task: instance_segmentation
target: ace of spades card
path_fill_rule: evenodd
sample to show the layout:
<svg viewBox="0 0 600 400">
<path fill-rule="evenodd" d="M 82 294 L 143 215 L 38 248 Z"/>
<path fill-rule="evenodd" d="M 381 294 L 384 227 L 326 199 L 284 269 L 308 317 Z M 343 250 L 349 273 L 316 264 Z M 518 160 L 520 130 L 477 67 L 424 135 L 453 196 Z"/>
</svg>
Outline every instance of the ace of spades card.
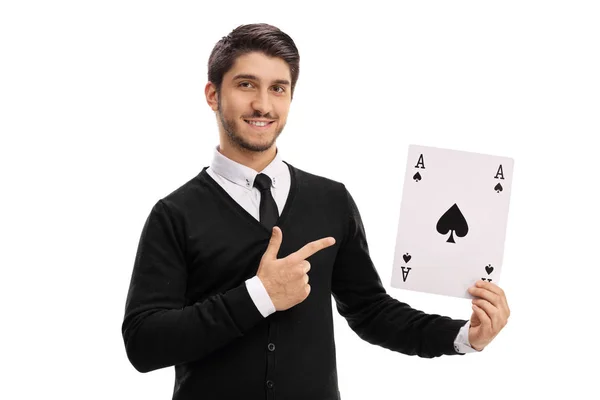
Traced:
<svg viewBox="0 0 600 400">
<path fill-rule="evenodd" d="M 486 280 L 498 284 L 502 266 L 514 161 L 510 158 L 462 151 L 414 145 L 409 145 L 396 243 L 391 285 L 396 288 L 433 293 L 455 297 L 474 298 L 466 291 L 478 280 Z"/>
</svg>

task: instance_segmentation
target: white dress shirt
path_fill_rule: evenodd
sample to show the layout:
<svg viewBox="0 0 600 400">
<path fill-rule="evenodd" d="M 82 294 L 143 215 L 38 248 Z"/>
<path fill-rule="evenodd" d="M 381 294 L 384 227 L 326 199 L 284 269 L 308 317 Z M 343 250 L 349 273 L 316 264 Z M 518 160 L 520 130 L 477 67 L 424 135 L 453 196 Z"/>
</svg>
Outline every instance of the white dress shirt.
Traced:
<svg viewBox="0 0 600 400">
<path fill-rule="evenodd" d="M 214 150 L 213 160 L 206 172 L 238 203 L 251 215 L 260 220 L 259 212 L 261 192 L 254 186 L 254 179 L 259 173 L 253 169 L 230 159 L 221 154 L 217 145 Z M 269 176 L 272 180 L 272 186 L 271 191 L 280 215 L 290 192 L 291 178 L 288 167 L 283 161 L 277 148 L 276 156 L 268 166 L 260 172 Z M 275 312 L 276 310 L 264 286 L 258 277 L 254 276 L 246 281 L 246 286 L 250 296 L 261 314 L 265 317 Z M 470 322 L 467 322 L 460 330 L 454 343 L 455 350 L 460 353 L 477 352 L 469 345 L 468 334 Z"/>
</svg>

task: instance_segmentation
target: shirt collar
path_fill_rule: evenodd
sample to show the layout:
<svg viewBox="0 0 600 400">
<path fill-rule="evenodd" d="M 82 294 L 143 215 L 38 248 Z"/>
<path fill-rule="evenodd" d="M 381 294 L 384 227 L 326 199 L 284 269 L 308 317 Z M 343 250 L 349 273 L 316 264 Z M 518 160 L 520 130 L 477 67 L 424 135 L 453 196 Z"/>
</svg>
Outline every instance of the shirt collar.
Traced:
<svg viewBox="0 0 600 400">
<path fill-rule="evenodd" d="M 223 155 L 219 150 L 219 144 L 214 149 L 212 162 L 210 166 L 214 172 L 226 179 L 247 189 L 252 190 L 254 186 L 254 181 L 258 173 L 253 169 L 230 159 Z M 276 149 L 276 155 L 272 162 L 264 168 L 261 172 L 269 176 L 272 181 L 273 187 L 277 188 L 280 176 L 288 171 L 288 166 L 283 162 L 277 147 Z"/>
</svg>

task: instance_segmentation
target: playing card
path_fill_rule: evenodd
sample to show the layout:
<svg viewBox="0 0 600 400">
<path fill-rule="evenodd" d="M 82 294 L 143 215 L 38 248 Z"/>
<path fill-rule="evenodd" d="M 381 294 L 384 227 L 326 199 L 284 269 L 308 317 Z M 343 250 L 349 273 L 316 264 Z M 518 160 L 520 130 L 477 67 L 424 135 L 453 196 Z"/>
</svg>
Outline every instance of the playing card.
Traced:
<svg viewBox="0 0 600 400">
<path fill-rule="evenodd" d="M 466 290 L 482 279 L 498 284 L 502 267 L 514 162 L 512 158 L 425 146 L 409 145 L 391 282 L 392 287 L 458 297 L 473 298 Z"/>
</svg>

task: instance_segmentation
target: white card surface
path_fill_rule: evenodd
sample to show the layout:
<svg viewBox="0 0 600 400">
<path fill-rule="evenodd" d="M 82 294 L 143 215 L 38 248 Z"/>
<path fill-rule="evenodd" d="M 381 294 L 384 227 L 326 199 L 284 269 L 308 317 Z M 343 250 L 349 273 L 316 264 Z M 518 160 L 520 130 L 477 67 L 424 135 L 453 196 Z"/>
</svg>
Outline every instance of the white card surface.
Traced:
<svg viewBox="0 0 600 400">
<path fill-rule="evenodd" d="M 455 297 L 474 298 L 466 291 L 478 280 L 484 279 L 499 284 L 503 258 L 513 173 L 514 160 L 510 158 L 462 151 L 415 145 L 409 145 L 391 281 L 392 287 Z"/>
</svg>

